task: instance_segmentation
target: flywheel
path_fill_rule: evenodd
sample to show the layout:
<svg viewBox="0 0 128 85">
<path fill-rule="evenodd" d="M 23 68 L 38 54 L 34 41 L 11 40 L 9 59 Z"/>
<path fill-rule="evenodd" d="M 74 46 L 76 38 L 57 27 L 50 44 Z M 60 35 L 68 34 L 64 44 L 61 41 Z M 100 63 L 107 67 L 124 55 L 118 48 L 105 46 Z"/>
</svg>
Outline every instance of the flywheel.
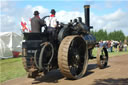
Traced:
<svg viewBox="0 0 128 85">
<path fill-rule="evenodd" d="M 63 39 L 60 45 L 58 53 L 58 62 L 59 68 L 62 74 L 66 77 L 70 79 L 78 79 L 84 76 L 85 73 L 88 65 L 87 66 L 88 62 L 88 52 L 86 43 L 82 37 L 77 35 L 72 35 L 74 36 L 68 36 Z"/>
<path fill-rule="evenodd" d="M 49 71 L 50 69 L 50 65 L 52 61 L 54 54 L 54 50 L 53 45 L 49 42 L 44 42 L 40 52 L 39 63 L 39 69 L 42 70 L 47 71 L 45 70 Z"/>
<path fill-rule="evenodd" d="M 39 68 L 39 57 L 41 49 L 42 48 L 39 48 L 35 51 L 34 56 L 34 62 L 36 66 L 36 68 L 40 69 Z"/>
</svg>

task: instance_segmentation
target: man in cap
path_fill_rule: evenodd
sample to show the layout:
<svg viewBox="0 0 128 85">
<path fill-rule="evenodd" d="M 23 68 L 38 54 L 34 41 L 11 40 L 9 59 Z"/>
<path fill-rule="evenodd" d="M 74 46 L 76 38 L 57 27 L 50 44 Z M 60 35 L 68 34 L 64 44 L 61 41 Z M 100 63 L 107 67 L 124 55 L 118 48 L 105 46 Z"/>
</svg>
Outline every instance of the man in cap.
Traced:
<svg viewBox="0 0 128 85">
<path fill-rule="evenodd" d="M 56 28 L 57 24 L 57 21 L 55 17 L 56 11 L 53 9 L 52 8 L 51 13 L 49 20 L 48 26 L 54 28 Z"/>
<path fill-rule="evenodd" d="M 39 12 L 38 11 L 34 11 L 34 16 L 31 20 L 31 31 L 34 32 L 41 32 L 41 27 L 42 27 L 44 23 L 43 20 L 41 20 L 39 16 Z"/>
<path fill-rule="evenodd" d="M 53 37 L 55 40 L 56 36 L 55 38 L 55 32 L 57 25 L 57 21 L 55 17 L 56 12 L 53 8 L 51 11 L 51 15 L 50 16 L 47 24 L 48 28 L 48 34 L 52 36 L 49 38 L 53 40 Z"/>
</svg>

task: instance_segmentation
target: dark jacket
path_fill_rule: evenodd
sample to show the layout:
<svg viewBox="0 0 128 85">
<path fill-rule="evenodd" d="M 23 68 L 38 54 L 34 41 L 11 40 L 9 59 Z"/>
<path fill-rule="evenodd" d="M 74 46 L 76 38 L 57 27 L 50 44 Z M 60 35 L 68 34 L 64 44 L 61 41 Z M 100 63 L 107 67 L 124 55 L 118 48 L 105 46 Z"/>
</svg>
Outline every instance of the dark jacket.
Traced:
<svg viewBox="0 0 128 85">
<path fill-rule="evenodd" d="M 34 16 L 31 20 L 31 31 L 34 32 L 41 32 L 42 31 L 41 28 L 42 27 L 44 23 L 43 24 L 43 20 L 41 20 L 38 16 Z"/>
</svg>

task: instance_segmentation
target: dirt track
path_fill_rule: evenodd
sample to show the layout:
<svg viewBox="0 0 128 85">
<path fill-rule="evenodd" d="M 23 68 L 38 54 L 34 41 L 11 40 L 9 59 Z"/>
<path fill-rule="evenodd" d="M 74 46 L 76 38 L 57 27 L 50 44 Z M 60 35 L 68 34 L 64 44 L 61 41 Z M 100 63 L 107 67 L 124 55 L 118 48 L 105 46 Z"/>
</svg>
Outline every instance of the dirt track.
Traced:
<svg viewBox="0 0 128 85">
<path fill-rule="evenodd" d="M 68 80 L 64 77 L 63 76 L 59 71 L 53 71 L 47 74 L 49 75 L 46 76 L 41 78 L 33 79 L 29 79 L 26 77 L 18 78 L 13 80 L 9 80 L 9 81 L 3 83 L 2 85 L 128 85 L 128 55 L 124 55 L 122 56 L 117 56 L 110 58 L 109 59 L 109 64 L 107 68 L 103 69 L 101 69 L 97 68 L 96 63 L 95 61 L 91 62 L 90 61 L 88 67 L 88 71 L 85 76 L 85 77 L 82 78 L 78 80 Z"/>
</svg>

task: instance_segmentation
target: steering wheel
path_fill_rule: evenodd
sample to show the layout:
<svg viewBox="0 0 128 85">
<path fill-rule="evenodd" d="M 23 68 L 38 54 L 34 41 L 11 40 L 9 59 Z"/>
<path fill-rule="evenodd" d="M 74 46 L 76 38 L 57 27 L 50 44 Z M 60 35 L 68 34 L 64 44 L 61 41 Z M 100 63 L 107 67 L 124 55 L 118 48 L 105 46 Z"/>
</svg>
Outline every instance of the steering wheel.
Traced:
<svg viewBox="0 0 128 85">
<path fill-rule="evenodd" d="M 41 19 L 45 21 L 45 17 L 46 18 L 51 16 L 45 16 Z"/>
<path fill-rule="evenodd" d="M 51 17 L 49 16 L 45 16 L 41 19 L 44 23 L 43 27 L 46 29 L 43 31 L 47 31 L 47 27 L 46 20 L 44 20 L 48 17 Z"/>
</svg>

